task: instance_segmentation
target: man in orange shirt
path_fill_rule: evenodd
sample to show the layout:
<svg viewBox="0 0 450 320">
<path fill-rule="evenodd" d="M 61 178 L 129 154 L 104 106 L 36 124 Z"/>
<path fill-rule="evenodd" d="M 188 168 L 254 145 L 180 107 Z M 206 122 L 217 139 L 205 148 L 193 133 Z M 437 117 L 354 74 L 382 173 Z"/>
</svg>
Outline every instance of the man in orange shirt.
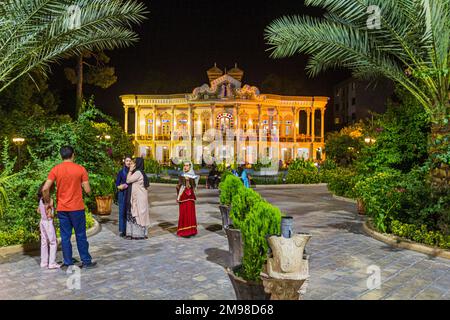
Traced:
<svg viewBox="0 0 450 320">
<path fill-rule="evenodd" d="M 60 223 L 61 238 L 64 264 L 63 267 L 73 266 L 71 238 L 72 232 L 74 228 L 78 250 L 82 263 L 81 268 L 88 268 L 96 266 L 89 253 L 89 244 L 87 240 L 86 229 L 86 224 L 85 207 L 83 199 L 82 188 L 87 194 L 91 194 L 91 190 L 88 179 L 88 174 L 85 168 L 79 165 L 74 163 L 75 154 L 74 149 L 70 146 L 66 146 L 61 148 L 60 152 L 63 162 L 52 168 L 43 189 L 43 197 L 47 209 L 51 207 L 50 200 L 50 189 L 54 182 L 57 188 L 57 212 Z"/>
</svg>

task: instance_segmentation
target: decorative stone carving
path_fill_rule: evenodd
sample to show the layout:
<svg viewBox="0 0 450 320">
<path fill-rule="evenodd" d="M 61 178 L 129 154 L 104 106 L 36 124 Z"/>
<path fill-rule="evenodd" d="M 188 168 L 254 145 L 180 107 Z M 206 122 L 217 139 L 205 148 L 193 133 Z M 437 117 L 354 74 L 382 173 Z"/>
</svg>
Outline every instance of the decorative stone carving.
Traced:
<svg viewBox="0 0 450 320">
<path fill-rule="evenodd" d="M 296 280 L 303 279 L 309 275 L 308 265 L 308 261 L 303 259 L 304 248 L 311 237 L 311 235 L 297 234 L 289 238 L 279 237 L 275 236 L 269 237 L 268 241 L 271 248 L 273 257 L 267 259 L 267 269 L 269 277 L 280 279 L 287 279 Z"/>
<path fill-rule="evenodd" d="M 309 262 L 307 257 L 304 257 L 304 248 L 312 236 L 308 234 L 297 234 L 289 238 L 274 236 L 269 237 L 268 241 L 271 251 L 271 256 L 269 256 L 261 276 L 266 292 L 271 295 L 271 300 L 301 300 L 306 291 L 309 281 Z"/>
</svg>

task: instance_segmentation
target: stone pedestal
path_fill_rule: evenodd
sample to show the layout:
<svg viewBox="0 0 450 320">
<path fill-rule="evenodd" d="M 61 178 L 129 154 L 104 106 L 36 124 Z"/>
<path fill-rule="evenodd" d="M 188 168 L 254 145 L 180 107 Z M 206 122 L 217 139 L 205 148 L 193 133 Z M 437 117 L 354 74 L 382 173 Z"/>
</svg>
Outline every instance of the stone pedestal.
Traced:
<svg viewBox="0 0 450 320">
<path fill-rule="evenodd" d="M 266 274 L 262 271 L 261 276 L 264 287 L 266 293 L 270 295 L 270 300 L 302 300 L 309 282 L 309 278 L 297 280 L 277 279 L 271 278 Z"/>
</svg>

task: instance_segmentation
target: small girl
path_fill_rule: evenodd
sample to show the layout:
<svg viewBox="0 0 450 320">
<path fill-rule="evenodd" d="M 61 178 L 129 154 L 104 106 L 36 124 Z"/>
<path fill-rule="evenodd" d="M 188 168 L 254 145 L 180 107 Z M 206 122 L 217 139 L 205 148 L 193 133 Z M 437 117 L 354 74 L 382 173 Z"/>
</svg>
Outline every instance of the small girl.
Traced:
<svg viewBox="0 0 450 320">
<path fill-rule="evenodd" d="M 36 211 L 41 214 L 40 226 L 41 240 L 41 267 L 43 268 L 56 269 L 60 268 L 60 265 L 56 263 L 57 241 L 55 229 L 53 223 L 54 210 L 52 209 L 46 210 L 43 200 L 43 195 L 42 191 L 45 181 L 40 187 L 37 195 L 39 201 L 39 205 Z M 50 199 L 50 204 L 53 209 L 53 201 L 54 200 Z"/>
</svg>

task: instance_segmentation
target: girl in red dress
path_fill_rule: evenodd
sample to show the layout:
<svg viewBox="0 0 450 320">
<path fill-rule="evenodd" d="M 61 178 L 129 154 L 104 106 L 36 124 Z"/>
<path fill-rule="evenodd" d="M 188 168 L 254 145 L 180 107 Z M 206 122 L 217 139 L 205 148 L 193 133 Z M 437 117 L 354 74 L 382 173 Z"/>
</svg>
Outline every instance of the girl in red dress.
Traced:
<svg viewBox="0 0 450 320">
<path fill-rule="evenodd" d="M 177 201 L 179 204 L 179 220 L 177 232 L 177 235 L 183 237 L 189 237 L 197 235 L 197 226 L 195 205 L 196 197 L 195 192 L 199 177 L 195 175 L 195 173 L 190 162 L 185 162 L 183 169 L 184 173 L 179 177 L 179 181 L 177 185 Z"/>
</svg>

